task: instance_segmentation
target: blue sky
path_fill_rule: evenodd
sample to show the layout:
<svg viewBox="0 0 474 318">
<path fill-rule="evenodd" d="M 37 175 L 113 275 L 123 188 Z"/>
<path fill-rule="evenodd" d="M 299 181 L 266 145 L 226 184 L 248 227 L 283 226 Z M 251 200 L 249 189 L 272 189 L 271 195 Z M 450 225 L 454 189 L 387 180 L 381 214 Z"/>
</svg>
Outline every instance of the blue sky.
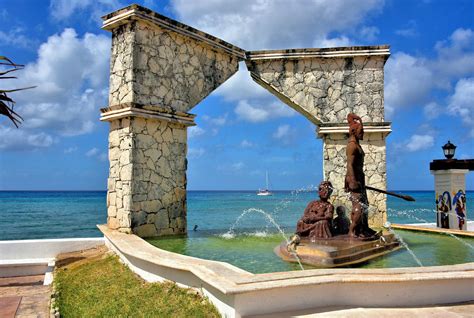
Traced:
<svg viewBox="0 0 474 318">
<path fill-rule="evenodd" d="M 240 1 L 210 0 L 191 1 L 179 0 L 165 1 L 135 1 L 160 13 L 212 34 L 247 50 L 389 44 L 392 54 L 385 67 L 385 96 L 386 120 L 392 121 L 392 131 L 387 140 L 388 189 L 430 190 L 434 188 L 434 179 L 429 170 L 429 161 L 443 158 L 441 147 L 448 139 L 457 145 L 456 159 L 474 158 L 474 1 L 448 0 L 415 1 L 401 0 Z M 1 84 L 8 87 L 38 85 L 35 89 L 12 94 L 17 103 L 16 110 L 26 119 L 19 130 L 4 118 L 0 120 L 0 190 L 105 190 L 108 172 L 107 151 L 108 124 L 99 122 L 99 108 L 107 105 L 110 46 L 110 33 L 102 30 L 100 16 L 132 3 L 122 0 L 2 0 L 0 8 L 0 55 L 5 55 L 26 66 L 17 80 Z M 322 176 L 322 141 L 316 138 L 314 125 L 253 82 L 243 64 L 238 73 L 192 110 L 197 116 L 197 126 L 189 132 L 188 155 L 188 189 L 257 189 L 264 186 L 265 170 L 269 173 L 272 189 L 296 189 L 320 183 Z M 467 189 L 474 189 L 474 172 L 467 177 Z"/>
</svg>

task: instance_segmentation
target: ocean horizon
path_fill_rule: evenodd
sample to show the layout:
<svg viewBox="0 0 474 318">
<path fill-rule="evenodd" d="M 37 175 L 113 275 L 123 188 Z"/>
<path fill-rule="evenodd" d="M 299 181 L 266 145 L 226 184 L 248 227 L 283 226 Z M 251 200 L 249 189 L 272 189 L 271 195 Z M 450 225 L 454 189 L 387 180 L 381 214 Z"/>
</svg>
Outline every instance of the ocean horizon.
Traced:
<svg viewBox="0 0 474 318">
<path fill-rule="evenodd" d="M 57 238 L 98 237 L 102 235 L 95 225 L 106 223 L 106 190 L 0 190 L 0 240 L 11 240 Z M 261 210 L 271 216 L 288 233 L 292 232 L 307 203 L 317 197 L 315 190 L 272 190 L 275 195 L 268 197 L 256 197 L 256 190 L 188 190 L 187 204 L 188 232 L 197 224 L 198 229 L 222 234 L 229 230 L 244 211 L 251 209 Z M 390 190 L 414 196 L 416 202 L 407 202 L 387 195 L 388 220 L 393 223 L 412 223 L 435 222 L 435 190 Z M 248 213 L 235 225 L 238 230 L 261 232 L 275 232 L 276 230 L 261 213 Z M 469 207 L 474 206 L 474 191 L 468 190 L 467 195 L 467 217 L 470 221 Z"/>
</svg>

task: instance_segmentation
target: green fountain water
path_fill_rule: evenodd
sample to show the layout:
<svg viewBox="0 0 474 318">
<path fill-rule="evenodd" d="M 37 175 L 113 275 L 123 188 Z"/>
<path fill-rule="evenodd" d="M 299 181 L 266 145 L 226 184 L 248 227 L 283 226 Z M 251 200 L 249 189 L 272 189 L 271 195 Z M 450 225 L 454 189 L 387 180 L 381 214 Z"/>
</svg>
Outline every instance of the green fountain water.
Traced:
<svg viewBox="0 0 474 318">
<path fill-rule="evenodd" d="M 262 232 L 242 233 L 231 238 L 211 232 L 192 233 L 187 237 L 170 237 L 147 240 L 152 244 L 162 249 L 181 254 L 211 260 L 224 261 L 253 273 L 261 273 L 300 270 L 299 264 L 283 262 L 273 251 L 274 247 L 283 241 L 280 234 L 266 234 Z M 446 235 L 410 232 L 412 231 L 396 231 L 403 239 L 424 266 L 449 265 L 464 263 L 474 261 L 474 250 L 467 247 L 463 242 L 474 245 L 474 239 L 461 238 L 461 241 Z M 359 268 L 382 268 L 415 267 L 419 266 L 406 249 L 400 250 L 357 266 Z M 314 268 L 304 265 L 305 270 Z"/>
</svg>

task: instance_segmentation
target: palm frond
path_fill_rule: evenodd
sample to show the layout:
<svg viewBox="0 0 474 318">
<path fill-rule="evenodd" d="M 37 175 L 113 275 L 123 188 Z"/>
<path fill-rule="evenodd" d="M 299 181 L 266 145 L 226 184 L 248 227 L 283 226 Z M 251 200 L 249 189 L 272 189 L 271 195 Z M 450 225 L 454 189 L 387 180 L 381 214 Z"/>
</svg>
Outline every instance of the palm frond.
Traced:
<svg viewBox="0 0 474 318">
<path fill-rule="evenodd" d="M 6 94 L 9 93 L 29 89 L 36 87 L 35 85 L 30 87 L 26 87 L 13 89 L 0 89 L 0 115 L 5 116 L 11 120 L 14 125 L 18 128 L 20 123 L 24 120 L 19 114 L 14 111 L 14 107 L 15 101 Z M 9 69 L 0 71 L 0 79 L 15 79 L 15 76 L 5 76 L 6 74 L 23 69 L 24 65 L 14 63 L 14 62 L 5 56 L 0 56 L 0 60 L 5 62 L 0 62 L 0 65 L 5 65 L 10 67 Z"/>
</svg>

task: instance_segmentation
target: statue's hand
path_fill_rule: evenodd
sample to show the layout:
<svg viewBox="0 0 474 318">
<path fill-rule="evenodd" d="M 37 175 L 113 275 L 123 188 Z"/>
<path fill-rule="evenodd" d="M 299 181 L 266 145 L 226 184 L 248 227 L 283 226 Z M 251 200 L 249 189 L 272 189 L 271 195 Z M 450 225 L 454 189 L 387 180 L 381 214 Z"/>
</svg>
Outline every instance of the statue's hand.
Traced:
<svg viewBox="0 0 474 318">
<path fill-rule="evenodd" d="M 349 191 L 357 191 L 361 189 L 361 185 L 360 182 L 357 181 L 354 176 L 348 176 L 346 179 L 346 184 Z"/>
</svg>

